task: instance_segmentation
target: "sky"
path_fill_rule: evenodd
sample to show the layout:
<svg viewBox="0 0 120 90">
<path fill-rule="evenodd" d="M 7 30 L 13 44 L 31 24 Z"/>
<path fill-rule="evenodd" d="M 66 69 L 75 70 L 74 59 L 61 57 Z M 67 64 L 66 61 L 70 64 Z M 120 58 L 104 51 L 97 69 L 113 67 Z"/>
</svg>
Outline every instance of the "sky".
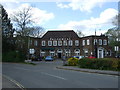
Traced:
<svg viewBox="0 0 120 90">
<path fill-rule="evenodd" d="M 32 19 L 35 23 L 36 21 L 36 25 L 44 27 L 47 30 L 68 30 L 81 31 L 84 35 L 88 36 L 89 35 L 94 35 L 96 30 L 97 35 L 101 35 L 99 34 L 103 33 L 107 32 L 107 30 L 113 27 L 115 27 L 112 23 L 113 18 L 118 14 L 118 1 L 120 0 L 6 0 L 2 1 L 0 0 L 0 2 L 4 7 L 8 13 L 8 14 L 10 18 L 12 14 L 14 14 L 13 12 L 17 11 L 22 8 L 25 7 L 32 7 L 32 15 L 33 13 Z"/>
</svg>

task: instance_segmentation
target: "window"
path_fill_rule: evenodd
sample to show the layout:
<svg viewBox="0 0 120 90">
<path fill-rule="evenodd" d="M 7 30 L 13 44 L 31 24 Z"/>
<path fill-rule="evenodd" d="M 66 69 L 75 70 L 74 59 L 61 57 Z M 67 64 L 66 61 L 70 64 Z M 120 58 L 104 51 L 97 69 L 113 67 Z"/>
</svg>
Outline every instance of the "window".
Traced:
<svg viewBox="0 0 120 90">
<path fill-rule="evenodd" d="M 30 44 L 32 45 L 32 40 L 30 40 Z"/>
<path fill-rule="evenodd" d="M 48 41 L 48 46 L 52 46 L 52 41 Z"/>
<path fill-rule="evenodd" d="M 90 42 L 88 38 L 87 43 L 87 45 L 90 45 Z"/>
<path fill-rule="evenodd" d="M 119 46 L 114 46 L 114 50 L 116 51 L 119 51 Z"/>
<path fill-rule="evenodd" d="M 62 41 L 58 41 L 58 46 L 62 46 Z"/>
<path fill-rule="evenodd" d="M 85 44 L 85 40 L 82 41 L 83 47 Z"/>
<path fill-rule="evenodd" d="M 75 46 L 79 46 L 79 40 L 75 40 Z"/>
<path fill-rule="evenodd" d="M 99 45 L 102 45 L 102 39 L 99 39 Z"/>
<path fill-rule="evenodd" d="M 55 56 L 55 52 L 54 51 L 50 51 L 50 56 L 53 56 L 51 57 Z"/>
<path fill-rule="evenodd" d="M 96 42 L 97 45 L 97 39 L 94 39 L 94 46 Z"/>
<path fill-rule="evenodd" d="M 37 46 L 38 44 L 37 40 L 34 41 L 34 46 Z"/>
<path fill-rule="evenodd" d="M 75 56 L 79 56 L 80 54 L 80 50 L 79 49 L 75 49 L 74 53 L 75 51 Z"/>
<path fill-rule="evenodd" d="M 69 40 L 69 46 L 72 46 L 73 44 L 72 40 Z"/>
<path fill-rule="evenodd" d="M 103 45 L 107 45 L 107 40 L 103 40 Z"/>
<path fill-rule="evenodd" d="M 53 41 L 53 46 L 57 46 L 57 41 Z"/>
<path fill-rule="evenodd" d="M 69 57 L 71 55 L 71 51 L 68 49 L 66 49 L 65 52 L 65 56 Z"/>
<path fill-rule="evenodd" d="M 67 40 L 65 40 L 64 42 L 63 40 L 63 45 L 66 46 L 67 46 Z"/>
<path fill-rule="evenodd" d="M 88 57 L 88 49 L 84 49 L 84 53 L 85 57 Z"/>
<path fill-rule="evenodd" d="M 41 51 L 41 55 L 42 57 L 45 56 L 45 52 L 43 51 Z"/>
<path fill-rule="evenodd" d="M 42 41 L 42 46 L 45 46 L 45 41 Z"/>
</svg>

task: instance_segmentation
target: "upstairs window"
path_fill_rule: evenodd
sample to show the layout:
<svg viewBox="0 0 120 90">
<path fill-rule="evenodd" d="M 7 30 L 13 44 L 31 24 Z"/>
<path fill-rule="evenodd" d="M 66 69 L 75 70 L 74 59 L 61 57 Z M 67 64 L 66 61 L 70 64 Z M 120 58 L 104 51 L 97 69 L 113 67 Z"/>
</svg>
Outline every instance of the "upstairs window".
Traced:
<svg viewBox="0 0 120 90">
<path fill-rule="evenodd" d="M 82 41 L 83 47 L 85 44 L 85 40 Z"/>
<path fill-rule="evenodd" d="M 87 43 L 87 45 L 90 45 L 90 42 L 88 38 Z"/>
<path fill-rule="evenodd" d="M 79 46 L 79 40 L 75 40 L 75 46 Z"/>
<path fill-rule="evenodd" d="M 73 44 L 72 40 L 69 40 L 69 46 L 72 46 Z"/>
<path fill-rule="evenodd" d="M 48 41 L 48 46 L 52 46 L 52 41 Z"/>
<path fill-rule="evenodd" d="M 64 46 L 67 46 L 67 40 L 64 40 L 63 43 Z"/>
<path fill-rule="evenodd" d="M 32 45 L 32 40 L 30 40 L 30 44 Z"/>
<path fill-rule="evenodd" d="M 42 41 L 42 46 L 45 46 L 45 41 Z"/>
<path fill-rule="evenodd" d="M 57 41 L 53 41 L 53 46 L 57 46 Z"/>
<path fill-rule="evenodd" d="M 62 41 L 58 41 L 58 46 L 62 46 Z"/>
<path fill-rule="evenodd" d="M 97 39 L 94 39 L 94 46 L 96 42 L 97 45 Z"/>
<path fill-rule="evenodd" d="M 34 46 L 37 46 L 38 44 L 37 40 L 34 41 Z"/>
<path fill-rule="evenodd" d="M 102 39 L 99 39 L 99 45 L 102 45 Z"/>
<path fill-rule="evenodd" d="M 107 45 L 107 40 L 103 40 L 103 45 Z"/>
</svg>

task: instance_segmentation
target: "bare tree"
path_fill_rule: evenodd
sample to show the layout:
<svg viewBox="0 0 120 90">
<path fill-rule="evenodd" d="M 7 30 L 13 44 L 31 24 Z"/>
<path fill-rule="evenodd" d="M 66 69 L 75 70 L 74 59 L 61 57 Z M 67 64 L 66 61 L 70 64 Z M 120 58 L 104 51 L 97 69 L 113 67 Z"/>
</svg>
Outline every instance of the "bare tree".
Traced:
<svg viewBox="0 0 120 90">
<path fill-rule="evenodd" d="M 27 7 L 25 8 L 24 8 L 20 10 L 19 9 L 16 13 L 15 11 L 14 14 L 12 16 L 12 20 L 18 28 L 19 30 L 19 32 L 21 36 L 25 36 L 26 33 L 23 33 L 27 31 L 25 31 L 27 27 L 32 25 L 33 22 L 31 18 L 32 18 L 32 16 L 31 12 L 32 8 L 31 7 Z"/>
<path fill-rule="evenodd" d="M 83 37 L 85 35 L 79 30 L 76 31 L 76 32 L 79 37 Z"/>
</svg>

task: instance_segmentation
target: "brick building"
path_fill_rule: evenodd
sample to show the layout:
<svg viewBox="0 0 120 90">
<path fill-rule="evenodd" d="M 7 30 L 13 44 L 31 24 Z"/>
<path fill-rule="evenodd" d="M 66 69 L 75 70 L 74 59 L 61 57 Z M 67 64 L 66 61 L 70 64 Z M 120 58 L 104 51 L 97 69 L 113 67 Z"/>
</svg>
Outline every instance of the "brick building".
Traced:
<svg viewBox="0 0 120 90">
<path fill-rule="evenodd" d="M 42 38 L 30 38 L 30 50 L 33 50 L 33 53 L 30 53 L 35 55 L 38 56 L 47 56 L 49 55 L 57 58 L 61 58 L 63 54 L 67 57 L 78 56 L 83 56 L 87 57 L 93 55 L 95 55 L 95 53 L 98 58 L 110 57 L 111 55 L 111 51 L 108 46 L 108 40 L 107 36 L 102 35 L 100 36 L 95 36 L 95 35 L 83 37 L 82 38 L 78 37 L 78 35 L 72 30 L 60 30 L 62 31 L 58 30 L 60 31 L 49 31 L 45 34 L 44 34 Z M 95 43 L 96 41 L 96 45 Z"/>
</svg>

